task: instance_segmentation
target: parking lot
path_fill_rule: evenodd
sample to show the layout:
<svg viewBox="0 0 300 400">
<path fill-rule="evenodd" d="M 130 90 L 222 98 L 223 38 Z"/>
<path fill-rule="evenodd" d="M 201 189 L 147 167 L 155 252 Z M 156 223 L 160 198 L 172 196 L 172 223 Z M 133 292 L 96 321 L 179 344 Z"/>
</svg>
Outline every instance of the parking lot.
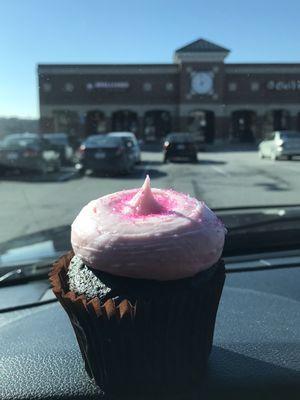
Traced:
<svg viewBox="0 0 300 400">
<path fill-rule="evenodd" d="M 116 191 L 140 186 L 146 174 L 150 175 L 153 187 L 164 188 L 172 188 L 189 194 L 203 200 L 212 208 L 255 205 L 286 204 L 300 203 L 300 159 L 291 161 L 280 161 L 260 160 L 256 151 L 235 151 L 198 153 L 198 164 L 193 164 L 181 162 L 162 164 L 162 153 L 149 151 L 142 154 L 143 163 L 137 166 L 132 174 L 125 176 L 103 176 L 88 174 L 83 177 L 79 176 L 74 167 L 66 167 L 57 173 L 50 173 L 45 176 L 35 174 L 29 175 L 8 174 L 0 179 L 0 196 L 1 200 L 0 217 L 1 226 L 0 235 L 0 242 L 26 234 L 71 223 L 78 212 L 87 202 L 100 196 Z"/>
</svg>

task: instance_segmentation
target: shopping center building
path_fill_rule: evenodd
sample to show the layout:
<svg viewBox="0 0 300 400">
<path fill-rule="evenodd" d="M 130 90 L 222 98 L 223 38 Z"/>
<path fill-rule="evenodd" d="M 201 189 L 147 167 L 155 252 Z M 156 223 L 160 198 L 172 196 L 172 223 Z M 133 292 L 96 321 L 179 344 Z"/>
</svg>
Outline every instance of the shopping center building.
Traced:
<svg viewBox="0 0 300 400">
<path fill-rule="evenodd" d="M 45 132 L 66 132 L 73 136 L 84 137 L 91 134 L 120 130 L 132 131 L 145 140 L 158 140 L 171 131 L 191 132 L 204 136 L 206 142 L 246 142 L 257 141 L 273 130 L 286 129 L 300 129 L 300 63 L 273 63 L 269 64 L 257 63 L 227 63 L 225 60 L 230 50 L 205 40 L 199 39 L 175 51 L 173 63 L 167 64 L 46 64 L 38 65 L 39 96 L 40 108 L 40 131 Z"/>
</svg>

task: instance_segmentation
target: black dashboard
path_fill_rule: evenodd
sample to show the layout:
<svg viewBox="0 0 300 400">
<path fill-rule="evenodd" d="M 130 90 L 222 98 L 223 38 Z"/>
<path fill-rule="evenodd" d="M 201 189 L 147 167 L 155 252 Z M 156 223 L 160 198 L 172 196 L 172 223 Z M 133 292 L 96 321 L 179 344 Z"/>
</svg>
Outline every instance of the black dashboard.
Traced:
<svg viewBox="0 0 300 400">
<path fill-rule="evenodd" d="M 300 268 L 296 266 L 275 267 L 268 267 L 255 269 L 229 268 L 217 318 L 213 349 L 210 359 L 207 375 L 199 387 L 191 389 L 191 393 L 178 394 L 178 399 L 272 399 L 299 399 L 300 387 L 300 336 Z M 61 306 L 56 302 L 22 310 L 0 313 L 0 398 L 4 400 L 13 399 L 108 399 L 86 374 L 76 340 L 67 316 Z M 49 285 L 45 282 L 23 284 L 22 290 L 38 290 L 37 285 L 43 292 Z M 5 287 L 5 296 L 12 299 L 20 286 Z"/>
</svg>

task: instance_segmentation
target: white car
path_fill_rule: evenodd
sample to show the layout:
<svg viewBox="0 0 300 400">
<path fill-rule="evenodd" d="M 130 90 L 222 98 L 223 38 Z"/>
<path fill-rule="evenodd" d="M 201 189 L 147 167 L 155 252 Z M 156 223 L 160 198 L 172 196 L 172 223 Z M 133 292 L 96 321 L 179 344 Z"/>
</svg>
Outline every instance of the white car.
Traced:
<svg viewBox="0 0 300 400">
<path fill-rule="evenodd" d="M 137 164 L 141 163 L 141 151 L 139 143 L 134 133 L 130 132 L 112 132 L 108 133 L 109 136 L 118 137 L 127 138 L 131 140 L 133 144 L 133 149 L 135 161 L 136 165 Z"/>
<path fill-rule="evenodd" d="M 291 160 L 293 156 L 300 156 L 300 132 L 294 131 L 275 131 L 270 134 L 267 139 L 266 139 L 259 144 L 259 154 L 260 158 L 264 158 L 268 157 L 272 160 L 276 160 L 282 157 L 284 157 Z"/>
</svg>

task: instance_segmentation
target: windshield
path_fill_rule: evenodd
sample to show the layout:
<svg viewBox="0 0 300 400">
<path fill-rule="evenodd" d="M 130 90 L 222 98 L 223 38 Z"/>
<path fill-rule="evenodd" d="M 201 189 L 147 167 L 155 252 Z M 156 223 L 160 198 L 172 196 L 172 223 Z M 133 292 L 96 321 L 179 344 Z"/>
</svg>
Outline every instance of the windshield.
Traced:
<svg viewBox="0 0 300 400">
<path fill-rule="evenodd" d="M 113 137 L 104 135 L 102 136 L 92 136 L 85 141 L 85 145 L 88 146 L 100 146 L 104 147 L 115 146 L 119 145 L 122 143 L 122 139 L 118 137 Z"/>
<path fill-rule="evenodd" d="M 183 134 L 182 133 L 180 134 L 172 134 L 167 136 L 166 140 L 173 142 L 193 142 L 194 140 L 193 136 L 192 136 L 187 133 Z"/>
<path fill-rule="evenodd" d="M 225 247 L 234 237 L 265 232 L 265 241 L 275 232 L 285 235 L 282 230 L 295 217 L 294 229 L 299 226 L 300 182 L 300 74 L 297 11 L 280 13 L 274 5 L 256 0 L 250 3 L 238 2 L 209 2 L 205 5 L 189 0 L 179 4 L 169 1 L 138 2 L 133 0 L 105 2 L 75 2 L 64 0 L 53 6 L 52 2 L 31 0 L 21 1 L 2 1 L 0 34 L 2 39 L 0 71 L 1 81 L 0 109 L 0 274 L 6 264 L 18 266 L 43 258 L 47 260 L 72 249 L 70 237 L 71 225 L 82 208 L 92 201 L 116 192 L 140 188 L 148 174 L 154 189 L 165 189 L 183 193 L 204 203 L 217 214 L 227 227 Z M 62 229 L 68 235 L 62 248 L 57 241 L 56 232 Z M 278 27 L 288 26 L 283 36 Z M 117 233 L 123 227 L 116 223 Z"/>
<path fill-rule="evenodd" d="M 57 136 L 51 134 L 47 134 L 42 136 L 50 142 L 57 145 L 66 145 L 68 144 L 68 140 L 67 137 L 63 137 Z"/>
<path fill-rule="evenodd" d="M 5 137 L 1 144 L 3 148 L 13 148 L 20 147 L 18 148 L 26 147 L 32 145 L 36 145 L 38 141 L 38 139 L 36 138 L 32 138 L 12 137 Z"/>
<path fill-rule="evenodd" d="M 295 139 L 300 140 L 300 132 L 281 132 L 280 135 L 281 138 L 285 140 L 285 139 L 292 140 L 290 139 Z"/>
</svg>

